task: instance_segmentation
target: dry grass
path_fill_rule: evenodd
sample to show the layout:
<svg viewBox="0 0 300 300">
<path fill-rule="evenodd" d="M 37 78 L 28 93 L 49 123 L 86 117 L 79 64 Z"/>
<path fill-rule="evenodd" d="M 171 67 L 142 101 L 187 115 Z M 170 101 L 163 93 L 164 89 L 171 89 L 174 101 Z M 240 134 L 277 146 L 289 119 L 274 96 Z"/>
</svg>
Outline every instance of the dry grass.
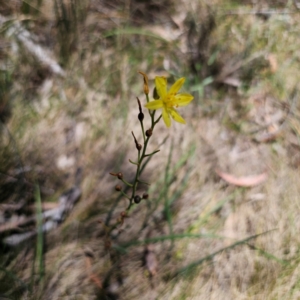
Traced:
<svg viewBox="0 0 300 300">
<path fill-rule="evenodd" d="M 180 1 L 180 5 L 172 1 L 100 1 L 83 1 L 80 10 L 71 10 L 76 1 L 63 1 L 68 13 L 52 10 L 51 1 L 30 2 L 33 8 L 25 15 L 27 1 L 6 5 L 0 12 L 7 19 L 2 25 L 0 45 L 1 72 L 0 129 L 0 223 L 27 217 L 28 210 L 9 215 L 2 205 L 26 202 L 26 207 L 35 203 L 34 184 L 39 183 L 43 202 L 56 202 L 61 194 L 74 185 L 81 187 L 82 197 L 62 225 L 48 233 L 44 241 L 34 238 L 14 248 L 1 247 L 0 294 L 18 299 L 299 299 L 299 192 L 299 105 L 297 88 L 300 77 L 298 68 L 299 52 L 299 12 L 293 3 L 279 1 L 254 5 L 251 1 L 224 4 L 220 1 Z M 144 100 L 139 69 L 148 74 L 152 87 L 155 74 L 167 74 L 170 82 L 181 76 L 186 76 L 185 91 L 194 93 L 195 100 L 182 111 L 188 125 L 172 124 L 171 130 L 159 123 L 151 141 L 150 150 L 160 149 L 147 166 L 143 178 L 152 184 L 149 188 L 150 198 L 132 209 L 120 232 L 112 231 L 110 251 L 105 248 L 105 229 L 98 221 L 113 223 L 127 206 L 126 200 L 120 199 L 113 188 L 117 181 L 107 173 L 121 170 L 130 180 L 136 169 L 127 161 L 136 157 L 131 131 L 140 139 L 136 96 Z M 57 75 L 43 59 L 35 57 L 20 41 L 13 29 L 18 23 L 31 33 L 33 42 L 47 50 L 47 57 L 59 62 L 64 68 L 64 74 Z M 267 173 L 269 178 L 263 184 L 249 188 L 234 186 L 223 181 L 216 173 L 217 168 L 236 177 Z M 144 239 L 150 239 L 150 251 L 158 264 L 157 274 L 152 277 L 142 261 L 147 257 Z M 43 255 L 39 257 L 35 247 L 44 243 Z M 37 262 L 40 257 L 44 270 Z"/>
</svg>

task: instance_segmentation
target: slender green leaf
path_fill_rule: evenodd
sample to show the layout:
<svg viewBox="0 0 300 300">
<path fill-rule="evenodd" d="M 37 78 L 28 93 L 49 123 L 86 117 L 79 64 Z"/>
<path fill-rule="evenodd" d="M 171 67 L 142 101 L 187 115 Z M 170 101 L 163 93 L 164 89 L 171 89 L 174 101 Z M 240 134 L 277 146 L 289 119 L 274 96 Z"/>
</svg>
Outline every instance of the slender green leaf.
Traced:
<svg viewBox="0 0 300 300">
<path fill-rule="evenodd" d="M 206 256 L 198 260 L 191 263 L 184 267 L 179 269 L 169 276 L 168 275 L 168 279 L 173 278 L 179 275 L 183 275 L 188 272 L 199 266 L 206 261 L 213 259 L 216 255 L 228 250 L 232 249 L 240 245 L 246 244 L 251 240 L 255 239 L 260 236 L 271 232 L 274 230 L 270 230 L 260 234 L 254 235 L 244 239 L 236 242 L 227 247 L 225 247 Z"/>
</svg>

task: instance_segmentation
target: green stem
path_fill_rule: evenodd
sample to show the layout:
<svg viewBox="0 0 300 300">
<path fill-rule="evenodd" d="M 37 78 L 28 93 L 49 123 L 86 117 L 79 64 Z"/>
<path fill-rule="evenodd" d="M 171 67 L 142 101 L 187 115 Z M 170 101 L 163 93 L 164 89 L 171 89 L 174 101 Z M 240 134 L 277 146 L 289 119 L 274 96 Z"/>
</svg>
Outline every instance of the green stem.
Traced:
<svg viewBox="0 0 300 300">
<path fill-rule="evenodd" d="M 145 157 L 151 156 L 159 152 L 161 150 L 157 150 L 149 154 L 145 154 Z"/>
<path fill-rule="evenodd" d="M 161 114 L 160 117 L 153 123 L 156 124 L 160 121 L 160 120 L 162 116 Z"/>
<path fill-rule="evenodd" d="M 126 193 L 121 190 L 120 193 L 124 196 L 129 200 L 130 200 L 130 198 Z"/>
<path fill-rule="evenodd" d="M 149 94 L 146 94 L 146 99 L 147 103 L 150 101 L 149 96 Z"/>
<path fill-rule="evenodd" d="M 143 121 L 140 121 L 141 127 L 142 130 L 144 143 L 145 143 L 145 139 L 146 140 L 144 128 Z"/>
<path fill-rule="evenodd" d="M 148 185 L 150 185 L 150 183 L 148 183 L 139 179 L 138 178 L 138 182 L 141 183 Z"/>
<path fill-rule="evenodd" d="M 138 165 L 138 163 L 134 162 L 133 161 L 129 159 L 129 162 L 135 165 Z"/>
<path fill-rule="evenodd" d="M 121 179 L 123 183 L 130 187 L 134 186 L 133 185 L 129 183 L 125 180 L 123 178 Z"/>
<path fill-rule="evenodd" d="M 144 131 L 143 123 L 144 122 L 140 121 L 144 138 L 144 144 L 142 149 L 142 153 L 141 154 L 139 150 L 138 153 L 138 160 L 136 172 L 134 182 L 132 185 L 132 193 L 130 198 L 130 202 L 127 208 L 127 210 L 129 210 L 133 204 L 133 202 L 138 185 L 139 181 L 140 183 L 139 176 L 141 173 L 141 168 L 143 160 L 147 157 L 154 154 L 160 150 L 154 152 L 150 154 L 146 154 L 146 152 L 148 144 L 150 137 L 145 138 Z M 161 116 L 155 121 L 154 119 L 156 110 L 152 112 L 148 111 L 151 117 L 151 128 L 153 132 L 155 126 L 158 122 L 160 120 Z M 147 95 L 146 94 L 147 102 L 149 102 L 149 96 Z"/>
<path fill-rule="evenodd" d="M 144 146 L 142 151 L 142 155 L 140 155 L 140 150 L 138 153 L 138 163 L 135 177 L 132 190 L 132 194 L 131 196 L 129 205 L 127 209 L 128 210 L 130 209 L 133 203 L 133 198 L 134 200 L 136 189 L 137 191 L 138 181 L 138 177 L 140 173 L 140 170 L 141 164 L 145 156 L 145 152 L 147 148 L 148 140 L 149 142 L 149 138 L 148 136 L 145 142 L 144 141 Z"/>
</svg>

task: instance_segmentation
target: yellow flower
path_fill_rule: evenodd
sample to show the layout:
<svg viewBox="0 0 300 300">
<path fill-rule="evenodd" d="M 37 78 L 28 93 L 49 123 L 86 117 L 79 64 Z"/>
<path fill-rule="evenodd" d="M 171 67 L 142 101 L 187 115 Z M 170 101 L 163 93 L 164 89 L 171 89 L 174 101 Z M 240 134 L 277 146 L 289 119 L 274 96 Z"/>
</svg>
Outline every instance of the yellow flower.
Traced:
<svg viewBox="0 0 300 300">
<path fill-rule="evenodd" d="M 162 108 L 162 116 L 165 123 L 167 127 L 171 127 L 171 120 L 170 116 L 176 121 L 185 125 L 185 121 L 180 115 L 175 108 L 181 106 L 185 106 L 193 100 L 193 96 L 185 93 L 181 94 L 176 94 L 180 89 L 185 81 L 185 78 L 181 78 L 176 81 L 167 92 L 167 79 L 164 77 L 155 77 L 155 84 L 157 92 L 159 99 L 147 103 L 147 104 L 144 106 L 150 110 L 154 110 Z"/>
</svg>

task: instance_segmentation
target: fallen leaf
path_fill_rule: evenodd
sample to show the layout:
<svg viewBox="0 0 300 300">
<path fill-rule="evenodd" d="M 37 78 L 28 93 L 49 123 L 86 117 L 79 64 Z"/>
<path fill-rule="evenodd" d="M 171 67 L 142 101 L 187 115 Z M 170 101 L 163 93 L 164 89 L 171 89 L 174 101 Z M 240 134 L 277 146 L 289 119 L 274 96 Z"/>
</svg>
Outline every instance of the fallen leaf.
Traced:
<svg viewBox="0 0 300 300">
<path fill-rule="evenodd" d="M 282 132 L 281 130 L 277 130 L 277 131 L 269 133 L 266 133 L 260 134 L 255 137 L 255 141 L 259 142 L 260 143 L 267 143 L 275 141 L 278 137 L 280 137 Z"/>
<path fill-rule="evenodd" d="M 86 269 L 88 274 L 89 279 L 100 289 L 103 289 L 102 282 L 99 276 L 92 271 L 92 266 L 93 262 L 92 261 L 94 257 L 94 255 L 92 251 L 88 248 L 87 247 L 84 251 L 86 265 Z"/>
<path fill-rule="evenodd" d="M 146 268 L 149 272 L 151 276 L 155 276 L 157 273 L 158 263 L 155 252 L 154 253 L 153 245 L 150 244 L 145 246 L 144 256 L 145 266 Z"/>
<path fill-rule="evenodd" d="M 219 170 L 216 170 L 216 173 L 224 180 L 228 183 L 234 185 L 244 187 L 250 187 L 258 185 L 262 183 L 266 180 L 268 176 L 266 172 L 262 173 L 262 174 L 250 176 L 240 177 L 236 177 L 228 173 L 223 172 Z"/>
<path fill-rule="evenodd" d="M 275 73 L 276 72 L 278 68 L 278 64 L 277 59 L 275 55 L 276 54 L 271 54 L 273 53 L 269 54 L 267 58 L 269 62 L 270 68 L 272 73 Z"/>
</svg>

